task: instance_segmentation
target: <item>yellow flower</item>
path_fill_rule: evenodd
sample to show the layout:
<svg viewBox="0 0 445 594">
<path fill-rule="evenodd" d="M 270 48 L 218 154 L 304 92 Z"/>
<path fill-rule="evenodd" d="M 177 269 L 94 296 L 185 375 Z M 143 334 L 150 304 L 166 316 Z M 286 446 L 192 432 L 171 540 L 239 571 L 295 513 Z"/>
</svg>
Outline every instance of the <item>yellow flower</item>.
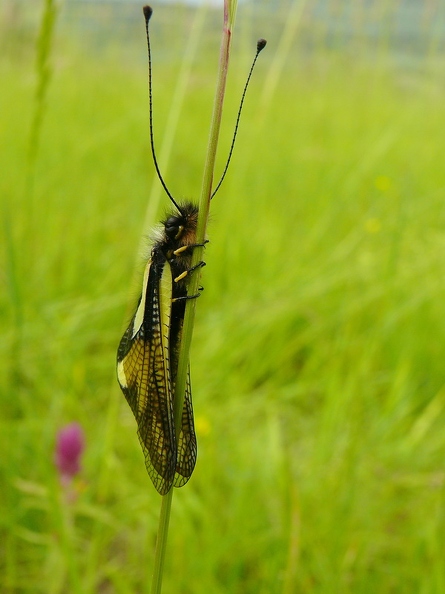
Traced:
<svg viewBox="0 0 445 594">
<path fill-rule="evenodd" d="M 374 180 L 374 184 L 377 189 L 382 192 L 385 193 L 392 189 L 393 188 L 393 184 L 392 179 L 385 175 L 380 175 Z"/>
<path fill-rule="evenodd" d="M 365 221 L 364 225 L 366 232 L 370 234 L 374 234 L 378 233 L 381 229 L 381 223 L 379 219 L 375 218 L 370 218 Z"/>
<path fill-rule="evenodd" d="M 207 436 L 211 433 L 212 429 L 211 425 L 209 421 L 206 417 L 202 416 L 197 416 L 195 419 L 195 428 L 198 435 L 203 437 Z"/>
</svg>

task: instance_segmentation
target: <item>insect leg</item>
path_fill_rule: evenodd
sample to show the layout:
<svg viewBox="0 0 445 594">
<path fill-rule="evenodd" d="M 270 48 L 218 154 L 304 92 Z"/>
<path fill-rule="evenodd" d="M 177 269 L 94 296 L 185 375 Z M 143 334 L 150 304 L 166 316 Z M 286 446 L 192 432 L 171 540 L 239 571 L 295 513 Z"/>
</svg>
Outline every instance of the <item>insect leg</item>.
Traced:
<svg viewBox="0 0 445 594">
<path fill-rule="evenodd" d="M 205 245 L 210 241 L 205 239 L 203 243 L 199 243 L 187 245 L 182 246 L 174 251 L 173 250 L 173 255 L 176 256 L 180 255 L 182 253 L 187 250 L 192 249 L 196 247 L 205 247 Z"/>
<path fill-rule="evenodd" d="M 172 298 L 172 303 L 179 301 L 187 300 L 191 299 L 195 299 L 199 297 L 200 297 L 200 293 L 197 293 L 197 294 L 189 296 L 188 295 L 184 296 L 176 297 L 177 298 Z"/>
<path fill-rule="evenodd" d="M 178 282 L 185 278 L 189 273 L 194 271 L 195 269 L 204 267 L 207 264 L 203 261 L 202 261 L 200 262 L 199 262 L 194 266 L 188 269 L 183 271 L 180 275 L 175 278 L 174 277 L 174 282 Z"/>
</svg>

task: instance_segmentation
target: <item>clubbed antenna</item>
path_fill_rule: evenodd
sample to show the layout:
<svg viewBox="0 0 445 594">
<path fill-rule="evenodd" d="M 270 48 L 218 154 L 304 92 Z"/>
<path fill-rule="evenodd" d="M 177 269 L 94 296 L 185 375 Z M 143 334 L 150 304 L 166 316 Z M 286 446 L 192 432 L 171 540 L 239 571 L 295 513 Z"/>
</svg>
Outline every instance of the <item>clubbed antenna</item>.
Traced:
<svg viewBox="0 0 445 594">
<path fill-rule="evenodd" d="M 149 97 L 149 116 L 150 134 L 151 150 L 156 171 L 159 179 L 166 193 L 179 212 L 182 214 L 182 211 L 170 192 L 161 174 L 157 160 L 154 143 L 153 128 L 153 118 L 152 95 L 152 78 L 151 55 L 149 32 L 149 22 L 153 12 L 152 8 L 146 4 L 143 8 L 146 26 L 146 32 L 148 55 L 148 75 Z"/>
</svg>

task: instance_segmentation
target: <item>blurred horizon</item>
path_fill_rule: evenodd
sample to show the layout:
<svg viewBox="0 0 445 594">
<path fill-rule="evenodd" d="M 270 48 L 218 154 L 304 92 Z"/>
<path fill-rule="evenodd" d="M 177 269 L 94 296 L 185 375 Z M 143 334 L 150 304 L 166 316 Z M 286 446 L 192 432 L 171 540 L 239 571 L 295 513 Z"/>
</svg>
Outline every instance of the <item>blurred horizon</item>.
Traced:
<svg viewBox="0 0 445 594">
<path fill-rule="evenodd" d="M 271 23 L 278 27 L 285 26 L 289 12 L 296 9 L 299 13 L 298 35 L 294 41 L 295 45 L 304 46 L 306 51 L 319 51 L 321 41 L 326 48 L 347 50 L 350 45 L 355 45 L 358 39 L 371 52 L 385 43 L 385 51 L 397 56 L 401 61 L 443 53 L 445 46 L 445 3 L 439 3 L 432 0 L 421 2 L 413 0 L 403 0 L 392 5 L 369 0 L 354 4 L 345 0 L 301 0 L 294 3 L 290 0 L 253 2 L 248 0 L 240 0 L 238 4 L 238 17 L 249 16 L 253 27 L 257 24 L 268 29 Z M 66 27 L 73 32 L 94 33 L 101 36 L 110 32 L 110 22 L 113 35 L 126 35 L 141 24 L 141 8 L 144 3 L 139 0 L 66 0 L 57 4 L 60 8 L 58 27 Z M 8 27 L 29 26 L 38 22 L 43 4 L 36 3 L 31 6 L 26 0 L 2 0 L 0 14 L 3 23 Z M 216 27 L 219 23 L 221 0 L 177 2 L 173 0 L 160 0 L 151 3 L 157 16 L 164 13 L 164 9 L 195 10 L 206 5 L 215 15 Z M 177 29 L 178 21 L 172 25 Z"/>
</svg>

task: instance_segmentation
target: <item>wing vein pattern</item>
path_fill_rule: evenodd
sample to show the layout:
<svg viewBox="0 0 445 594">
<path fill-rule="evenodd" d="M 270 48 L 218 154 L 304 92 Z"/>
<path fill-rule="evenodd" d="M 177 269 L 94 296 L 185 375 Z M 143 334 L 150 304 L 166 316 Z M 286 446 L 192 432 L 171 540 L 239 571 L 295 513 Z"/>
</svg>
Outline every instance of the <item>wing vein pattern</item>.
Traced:
<svg viewBox="0 0 445 594">
<path fill-rule="evenodd" d="M 174 421 L 174 391 L 177 368 L 177 357 L 182 329 L 182 319 L 173 324 L 176 330 L 172 333 L 172 310 L 173 284 L 172 271 L 168 261 L 154 262 L 153 258 L 148 262 L 144 277 L 143 292 L 136 312 L 119 345 L 117 358 L 118 380 L 137 422 L 139 440 L 144 454 L 147 471 L 157 491 L 164 496 L 173 486 L 182 487 L 190 478 L 196 462 L 197 448 L 194 426 L 189 371 L 187 378 L 182 415 L 177 438 Z"/>
</svg>

